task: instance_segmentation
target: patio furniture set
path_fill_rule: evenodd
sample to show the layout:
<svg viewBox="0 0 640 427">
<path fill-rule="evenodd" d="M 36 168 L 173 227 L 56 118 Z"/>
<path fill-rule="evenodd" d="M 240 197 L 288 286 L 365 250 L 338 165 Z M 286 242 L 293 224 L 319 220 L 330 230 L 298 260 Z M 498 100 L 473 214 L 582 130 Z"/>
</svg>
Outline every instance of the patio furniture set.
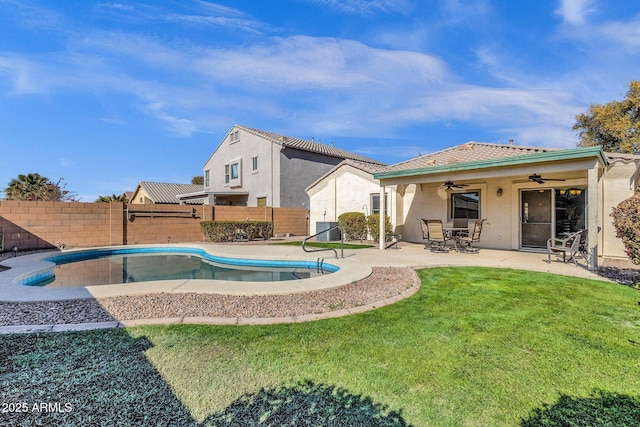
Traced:
<svg viewBox="0 0 640 427">
<path fill-rule="evenodd" d="M 423 237 L 427 242 L 432 252 L 449 252 L 448 242 L 452 242 L 454 251 L 467 253 L 478 253 L 478 248 L 474 245 L 479 243 L 484 219 L 479 219 L 474 222 L 472 230 L 469 230 L 467 218 L 455 218 L 451 227 L 445 227 L 442 221 L 438 219 L 419 219 Z M 581 255 L 588 263 L 587 236 L 587 230 L 581 230 L 559 237 L 547 239 L 547 248 L 548 262 L 551 263 L 551 255 L 562 256 L 563 264 L 570 260 L 577 266 L 577 257 Z"/>
<path fill-rule="evenodd" d="M 447 246 L 447 242 L 452 242 L 455 251 L 468 253 L 477 253 L 479 249 L 473 245 L 479 243 L 484 219 L 479 219 L 474 222 L 472 230 L 469 230 L 468 222 L 468 218 L 454 218 L 452 227 L 445 227 L 440 219 L 419 219 L 423 237 L 427 242 L 432 252 L 447 252 L 451 249 Z"/>
</svg>

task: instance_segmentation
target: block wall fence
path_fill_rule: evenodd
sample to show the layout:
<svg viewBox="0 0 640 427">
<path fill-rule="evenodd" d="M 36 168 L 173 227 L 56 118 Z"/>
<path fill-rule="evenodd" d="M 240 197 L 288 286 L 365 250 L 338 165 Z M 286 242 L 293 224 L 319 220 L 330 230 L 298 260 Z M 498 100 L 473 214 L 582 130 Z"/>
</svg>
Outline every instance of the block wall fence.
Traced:
<svg viewBox="0 0 640 427">
<path fill-rule="evenodd" d="M 204 238 L 199 222 L 210 220 L 244 220 L 271 221 L 274 225 L 274 234 L 309 235 L 308 212 L 303 208 L 246 207 L 201 205 L 149 205 L 113 203 L 47 202 L 37 201 L 0 201 L 0 235 L 4 235 L 4 251 L 10 251 L 14 247 L 24 250 L 51 248 L 63 243 L 67 248 L 141 244 L 203 242 Z"/>
</svg>

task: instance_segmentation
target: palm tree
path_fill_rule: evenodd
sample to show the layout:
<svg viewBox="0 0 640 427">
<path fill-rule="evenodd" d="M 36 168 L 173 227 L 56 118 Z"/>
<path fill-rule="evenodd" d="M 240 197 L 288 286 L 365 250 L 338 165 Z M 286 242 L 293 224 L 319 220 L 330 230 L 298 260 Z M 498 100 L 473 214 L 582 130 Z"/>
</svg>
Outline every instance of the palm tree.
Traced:
<svg viewBox="0 0 640 427">
<path fill-rule="evenodd" d="M 113 194 L 110 196 L 99 196 L 99 198 L 95 201 L 98 203 L 106 203 L 119 202 L 128 203 L 128 199 L 127 198 L 124 194 L 120 195 L 117 195 Z"/>
<path fill-rule="evenodd" d="M 26 175 L 21 174 L 16 178 L 11 180 L 5 191 L 7 199 L 12 200 L 51 200 L 52 194 L 56 192 L 52 190 L 52 186 L 56 186 L 49 179 L 37 173 L 30 173 Z"/>
</svg>

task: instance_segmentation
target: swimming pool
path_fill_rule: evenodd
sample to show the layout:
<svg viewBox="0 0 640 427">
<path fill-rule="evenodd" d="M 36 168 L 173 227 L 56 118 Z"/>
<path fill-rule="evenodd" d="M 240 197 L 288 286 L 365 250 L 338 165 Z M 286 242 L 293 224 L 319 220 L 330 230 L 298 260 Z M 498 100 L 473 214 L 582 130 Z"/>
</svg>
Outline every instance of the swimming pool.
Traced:
<svg viewBox="0 0 640 427">
<path fill-rule="evenodd" d="M 70 252 L 42 259 L 55 264 L 54 268 L 23 278 L 20 284 L 29 286 L 62 287 L 97 286 L 102 285 L 169 280 L 187 280 L 194 279 L 248 282 L 277 282 L 313 278 L 338 271 L 339 267 L 319 260 L 313 261 L 296 261 L 249 259 L 217 256 L 206 252 L 202 249 L 185 247 L 139 247 L 137 248 L 122 248 L 98 249 Z"/>
</svg>

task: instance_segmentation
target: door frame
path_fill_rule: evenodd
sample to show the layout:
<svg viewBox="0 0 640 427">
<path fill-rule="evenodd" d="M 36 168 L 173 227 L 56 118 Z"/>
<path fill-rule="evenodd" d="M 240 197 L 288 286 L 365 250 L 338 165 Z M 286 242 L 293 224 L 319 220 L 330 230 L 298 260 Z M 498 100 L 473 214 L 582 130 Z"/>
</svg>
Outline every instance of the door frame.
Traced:
<svg viewBox="0 0 640 427">
<path fill-rule="evenodd" d="M 544 188 L 523 188 L 519 190 L 519 213 L 518 218 L 519 240 L 518 244 L 519 250 L 528 251 L 534 251 L 543 250 L 546 246 L 546 238 L 545 240 L 545 244 L 540 246 L 532 245 L 523 245 L 525 234 L 523 225 L 530 223 L 522 219 L 526 210 L 524 204 L 524 199 L 523 194 L 533 192 L 539 193 L 540 192 L 549 192 L 549 196 L 548 198 L 549 202 L 548 207 L 550 220 L 548 224 L 549 230 L 549 236 L 547 239 L 554 236 L 555 220 L 555 208 L 554 210 L 555 202 L 554 198 L 555 196 L 555 189 L 546 187 Z M 540 224 L 546 224 L 546 222 L 540 222 Z"/>
</svg>

